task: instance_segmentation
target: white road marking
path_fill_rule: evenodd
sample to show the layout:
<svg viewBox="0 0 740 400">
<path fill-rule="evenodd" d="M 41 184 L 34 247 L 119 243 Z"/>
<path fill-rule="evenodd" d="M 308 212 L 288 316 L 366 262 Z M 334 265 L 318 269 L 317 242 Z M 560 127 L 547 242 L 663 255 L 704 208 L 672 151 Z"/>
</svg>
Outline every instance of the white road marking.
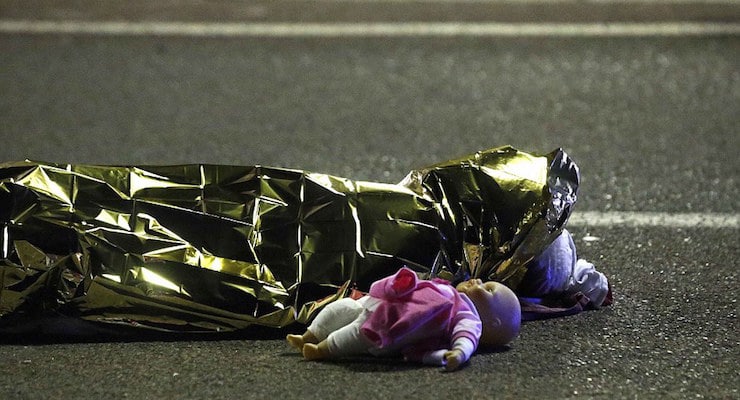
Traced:
<svg viewBox="0 0 740 400">
<path fill-rule="evenodd" d="M 731 5 L 736 4 L 731 0 L 617 0 L 589 0 L 590 3 L 597 4 L 615 4 L 625 6 L 640 4 L 670 4 L 693 3 L 699 3 L 705 5 L 710 4 Z M 414 2 L 424 4 L 424 3 L 459 4 L 476 4 L 474 3 L 485 4 L 494 2 L 497 0 L 417 0 Z M 331 0 L 330 3 L 363 3 L 367 4 L 380 3 L 408 3 L 408 0 Z M 519 0 L 511 1 L 508 2 L 515 4 L 540 4 L 544 5 L 566 3 L 573 3 L 573 0 Z M 307 3 L 316 2 L 316 0 L 301 0 Z"/>
<path fill-rule="evenodd" d="M 740 35 L 740 23 L 705 23 L 683 22 L 651 23 L 429 23 L 422 22 L 378 23 L 256 23 L 162 22 L 82 21 L 4 20 L 0 20 L 0 33 L 13 34 L 70 34 L 132 36 L 227 37 L 323 37 L 327 38 L 338 37 L 529 37 L 533 36 L 566 37 L 616 37 Z"/>
<path fill-rule="evenodd" d="M 173 22 L 58 21 L 0 20 L 0 33 L 23 34 L 73 34 L 135 36 L 243 37 L 374 37 L 443 37 L 466 36 L 476 37 L 519 36 L 663 36 L 740 35 L 740 23 L 611 23 L 607 24 L 591 23 L 572 24 L 490 23 L 254 23 L 195 23 Z M 571 226 L 597 226 L 735 228 L 740 227 L 740 214 L 704 213 L 617 212 L 576 211 L 568 221 Z"/>
<path fill-rule="evenodd" d="M 568 226 L 607 227 L 623 226 L 630 227 L 655 227 L 678 228 L 731 228 L 736 229 L 740 228 L 740 214 L 724 213 L 677 213 L 655 212 L 609 212 L 581 211 L 575 210 L 568 221 Z"/>
</svg>

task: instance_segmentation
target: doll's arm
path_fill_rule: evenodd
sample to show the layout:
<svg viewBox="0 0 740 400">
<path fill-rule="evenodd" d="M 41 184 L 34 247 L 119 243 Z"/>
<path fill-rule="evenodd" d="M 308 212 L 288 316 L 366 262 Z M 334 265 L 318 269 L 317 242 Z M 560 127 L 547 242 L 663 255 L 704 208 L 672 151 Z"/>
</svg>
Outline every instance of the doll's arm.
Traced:
<svg viewBox="0 0 740 400">
<path fill-rule="evenodd" d="M 451 336 L 452 349 L 444 353 L 444 363 L 446 370 L 451 371 L 458 369 L 463 364 L 468 361 L 476 349 L 482 332 L 482 323 L 479 316 L 474 310 L 474 306 L 467 296 L 461 296 L 458 305 L 460 308 L 453 318 L 452 337 Z"/>
<path fill-rule="evenodd" d="M 475 350 L 475 347 L 472 341 L 467 338 L 460 338 L 453 343 L 452 349 L 440 349 L 440 350 L 425 352 L 421 359 L 421 362 L 427 365 L 442 366 L 448 371 L 453 371 L 457 369 L 463 364 L 469 360 Z"/>
<path fill-rule="evenodd" d="M 420 359 L 424 364 L 441 366 L 445 366 L 445 370 L 452 371 L 458 369 L 461 365 L 468 361 L 476 349 L 482 328 L 481 322 L 477 314 L 467 307 L 462 307 L 453 318 L 452 325 L 451 349 L 441 349 L 424 353 Z"/>
<path fill-rule="evenodd" d="M 463 364 L 469 360 L 476 348 L 472 341 L 467 338 L 463 337 L 458 339 L 454 342 L 452 350 L 450 350 L 444 353 L 444 366 L 447 371 L 453 371 L 459 368 Z"/>
</svg>

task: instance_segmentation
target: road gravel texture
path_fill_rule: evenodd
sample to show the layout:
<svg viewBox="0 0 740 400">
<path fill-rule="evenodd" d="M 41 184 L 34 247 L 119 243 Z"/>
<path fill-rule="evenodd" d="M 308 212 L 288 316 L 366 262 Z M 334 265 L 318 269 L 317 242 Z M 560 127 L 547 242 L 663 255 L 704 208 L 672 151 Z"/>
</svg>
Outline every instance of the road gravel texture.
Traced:
<svg viewBox="0 0 740 400">
<path fill-rule="evenodd" d="M 161 164 L 184 163 L 260 164 L 305 169 L 359 179 L 396 183 L 408 170 L 506 143 L 536 153 L 563 146 L 582 168 L 583 185 L 577 210 L 598 211 L 712 212 L 738 214 L 738 115 L 740 96 L 739 42 L 738 37 L 514 39 L 214 39 L 0 35 L 0 159 L 113 164 Z M 337 363 L 305 363 L 279 338 L 252 340 L 152 340 L 131 342 L 11 344 L 0 345 L 0 399 L 99 398 L 411 398 L 739 398 L 737 296 L 738 228 L 594 226 L 572 227 L 581 254 L 609 276 L 616 294 L 614 306 L 566 318 L 528 323 L 508 351 L 477 354 L 465 369 L 448 375 L 436 369 L 372 359 L 358 359 Z"/>
</svg>

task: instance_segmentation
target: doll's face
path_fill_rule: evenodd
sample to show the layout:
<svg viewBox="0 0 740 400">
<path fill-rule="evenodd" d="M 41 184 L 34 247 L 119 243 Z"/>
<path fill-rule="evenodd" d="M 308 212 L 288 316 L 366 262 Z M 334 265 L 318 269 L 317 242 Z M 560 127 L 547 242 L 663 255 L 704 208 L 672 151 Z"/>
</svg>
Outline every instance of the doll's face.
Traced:
<svg viewBox="0 0 740 400">
<path fill-rule="evenodd" d="M 457 290 L 467 295 L 476 307 L 482 321 L 483 331 L 480 340 L 481 344 L 492 346 L 502 346 L 514 339 L 518 334 L 521 322 L 521 311 L 518 299 L 514 293 L 507 287 L 497 282 L 483 282 L 479 279 L 473 279 L 457 284 Z"/>
</svg>

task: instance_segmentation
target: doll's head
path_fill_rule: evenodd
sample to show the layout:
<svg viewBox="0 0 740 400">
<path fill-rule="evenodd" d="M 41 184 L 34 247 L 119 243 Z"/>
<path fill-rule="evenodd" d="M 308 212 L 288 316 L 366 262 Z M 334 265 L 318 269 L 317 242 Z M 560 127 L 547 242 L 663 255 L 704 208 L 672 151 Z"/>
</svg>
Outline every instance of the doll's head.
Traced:
<svg viewBox="0 0 740 400">
<path fill-rule="evenodd" d="M 491 281 L 483 283 L 480 279 L 472 279 L 456 285 L 457 290 L 467 295 L 476 307 L 482 322 L 482 332 L 480 340 L 480 344 L 488 346 L 502 346 L 509 343 L 518 335 L 521 322 L 521 310 L 518 298 L 509 288 L 500 283 Z"/>
</svg>

